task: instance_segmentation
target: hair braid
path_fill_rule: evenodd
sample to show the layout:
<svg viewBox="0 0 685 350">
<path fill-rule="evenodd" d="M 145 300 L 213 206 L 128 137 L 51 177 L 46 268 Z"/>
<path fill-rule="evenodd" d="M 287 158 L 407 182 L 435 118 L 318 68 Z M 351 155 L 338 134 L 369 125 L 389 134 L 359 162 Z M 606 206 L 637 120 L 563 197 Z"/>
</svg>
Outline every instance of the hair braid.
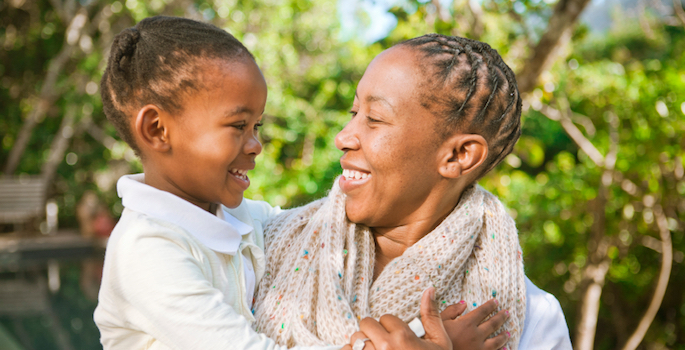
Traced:
<svg viewBox="0 0 685 350">
<path fill-rule="evenodd" d="M 136 144 L 130 125 L 130 114 L 136 108 L 151 103 L 171 113 L 179 113 L 183 111 L 182 102 L 187 95 L 204 87 L 200 78 L 200 74 L 207 60 L 222 60 L 253 59 L 252 55 L 235 37 L 223 30 L 212 25 L 184 18 L 160 16 L 145 18 L 134 27 L 125 29 L 116 36 L 111 47 L 108 63 L 101 81 L 101 95 L 104 113 L 113 124 L 122 138 L 126 142 L 141 156 L 140 150 Z"/>
<path fill-rule="evenodd" d="M 431 71 L 426 75 L 434 79 L 427 79 L 427 84 L 431 85 L 422 98 L 422 105 L 445 118 L 447 128 L 440 124 L 438 132 L 445 138 L 455 132 L 474 133 L 480 134 L 488 141 L 489 153 L 482 175 L 489 171 L 502 161 L 512 150 L 521 133 L 520 117 L 521 111 L 521 101 L 514 74 L 504 62 L 499 54 L 486 43 L 465 38 L 448 36 L 437 34 L 428 34 L 404 42 L 400 44 L 419 50 L 430 64 L 424 65 Z"/>
</svg>

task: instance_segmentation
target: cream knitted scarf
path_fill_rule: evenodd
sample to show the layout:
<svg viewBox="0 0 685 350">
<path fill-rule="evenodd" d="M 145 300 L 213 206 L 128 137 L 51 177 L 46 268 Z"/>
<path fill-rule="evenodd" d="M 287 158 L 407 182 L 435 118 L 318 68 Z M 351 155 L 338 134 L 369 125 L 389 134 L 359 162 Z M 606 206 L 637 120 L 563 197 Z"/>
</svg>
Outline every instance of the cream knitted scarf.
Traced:
<svg viewBox="0 0 685 350">
<path fill-rule="evenodd" d="M 520 247 L 514 222 L 497 198 L 479 186 L 472 187 L 465 191 L 457 207 L 431 232 L 387 265 L 376 280 L 372 282 L 375 258 L 375 245 L 372 233 L 368 227 L 349 222 L 346 217 L 345 198 L 336 182 L 328 197 L 305 206 L 287 211 L 266 224 L 265 231 L 268 261 L 265 275 L 260 284 L 255 306 L 258 331 L 284 345 L 348 344 L 350 335 L 358 330 L 358 320 L 369 316 L 377 318 L 385 314 L 393 314 L 407 322 L 418 316 L 422 291 L 431 286 L 436 287 L 436 297 L 442 309 L 463 299 L 468 303 L 467 312 L 496 296 L 502 309 L 508 309 L 511 316 L 501 330 L 510 332 L 511 338 L 506 346 L 510 349 L 517 349 L 524 321 L 526 307 L 524 274 Z"/>
</svg>

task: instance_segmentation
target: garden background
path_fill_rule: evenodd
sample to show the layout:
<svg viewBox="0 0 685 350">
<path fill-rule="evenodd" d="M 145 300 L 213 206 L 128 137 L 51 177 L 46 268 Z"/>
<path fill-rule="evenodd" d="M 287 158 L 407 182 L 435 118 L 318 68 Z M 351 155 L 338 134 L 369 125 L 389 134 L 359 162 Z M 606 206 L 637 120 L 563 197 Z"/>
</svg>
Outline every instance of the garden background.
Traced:
<svg viewBox="0 0 685 350">
<path fill-rule="evenodd" d="M 514 70 L 524 97 L 523 134 L 512 155 L 480 183 L 505 201 L 520 230 L 526 273 L 534 283 L 555 295 L 563 307 L 576 349 L 685 349 L 685 175 L 685 13 L 681 0 L 446 0 L 422 1 L 400 0 L 226 0 L 204 1 L 180 0 L 125 1 L 67 0 L 0 0 L 0 165 L 5 176 L 41 175 L 48 183 L 47 202 L 58 210 L 59 227 L 105 232 L 123 211 L 114 187 L 119 175 L 141 171 L 140 163 L 104 117 L 99 96 L 99 83 L 114 34 L 148 16 L 166 14 L 208 21 L 234 34 L 252 51 L 267 80 L 269 94 L 261 137 L 264 146 L 246 196 L 289 208 L 323 196 L 341 170 L 333 137 L 347 123 L 356 85 L 371 58 L 398 41 L 433 32 L 484 40 L 497 50 Z M 98 275 L 80 261 L 61 263 L 61 285 L 49 295 L 51 313 L 36 315 L 0 315 L 0 340 L 18 349 L 99 349 L 99 334 L 92 320 L 96 293 L 83 282 L 85 274 Z M 27 269 L 0 263 L 0 286 L 7 281 L 46 275 L 50 264 Z M 88 229 L 85 211 L 95 208 L 97 225 Z M 0 237 L 16 235 L 12 225 L 1 225 Z M 38 233 L 47 223 L 38 221 L 33 227 Z"/>
</svg>

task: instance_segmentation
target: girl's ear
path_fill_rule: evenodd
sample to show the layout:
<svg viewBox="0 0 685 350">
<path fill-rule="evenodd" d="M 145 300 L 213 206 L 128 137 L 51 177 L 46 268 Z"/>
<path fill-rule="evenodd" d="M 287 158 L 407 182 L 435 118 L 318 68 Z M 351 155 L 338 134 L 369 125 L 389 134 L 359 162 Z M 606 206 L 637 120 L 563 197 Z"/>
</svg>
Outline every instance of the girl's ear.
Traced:
<svg viewBox="0 0 685 350">
<path fill-rule="evenodd" d="M 134 131 L 136 138 L 140 144 L 141 148 L 159 152 L 166 152 L 170 150 L 171 146 L 169 142 L 169 131 L 164 118 L 165 114 L 160 108 L 155 105 L 150 104 L 141 108 L 136 116 L 134 126 Z"/>
<path fill-rule="evenodd" d="M 488 150 L 488 146 L 487 142 L 481 135 L 473 134 L 458 134 L 450 137 L 444 142 L 439 151 L 439 174 L 446 178 L 457 178 L 471 173 L 487 160 Z"/>
</svg>

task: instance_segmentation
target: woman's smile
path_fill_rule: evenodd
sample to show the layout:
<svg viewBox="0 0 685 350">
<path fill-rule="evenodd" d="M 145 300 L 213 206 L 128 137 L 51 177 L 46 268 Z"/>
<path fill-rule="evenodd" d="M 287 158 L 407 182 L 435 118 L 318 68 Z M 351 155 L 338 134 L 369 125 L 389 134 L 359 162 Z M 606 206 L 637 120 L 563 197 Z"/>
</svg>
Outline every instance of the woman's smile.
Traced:
<svg viewBox="0 0 685 350">
<path fill-rule="evenodd" d="M 343 193 L 349 194 L 353 191 L 360 188 L 372 180 L 372 176 L 370 172 L 354 166 L 347 164 L 341 160 L 341 164 L 343 168 L 342 175 L 339 180 L 339 184 Z"/>
</svg>

